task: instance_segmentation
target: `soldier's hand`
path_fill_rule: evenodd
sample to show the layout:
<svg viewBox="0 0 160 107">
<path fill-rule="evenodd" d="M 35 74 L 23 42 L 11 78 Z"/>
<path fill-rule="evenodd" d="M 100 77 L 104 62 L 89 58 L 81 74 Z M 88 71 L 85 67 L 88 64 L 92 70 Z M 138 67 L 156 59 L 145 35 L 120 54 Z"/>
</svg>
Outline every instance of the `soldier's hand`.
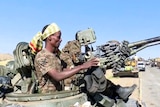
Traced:
<svg viewBox="0 0 160 107">
<path fill-rule="evenodd" d="M 84 65 L 82 65 L 84 69 L 90 68 L 92 66 L 98 66 L 99 62 L 98 58 L 92 58 L 92 59 L 84 63 L 82 64 Z"/>
</svg>

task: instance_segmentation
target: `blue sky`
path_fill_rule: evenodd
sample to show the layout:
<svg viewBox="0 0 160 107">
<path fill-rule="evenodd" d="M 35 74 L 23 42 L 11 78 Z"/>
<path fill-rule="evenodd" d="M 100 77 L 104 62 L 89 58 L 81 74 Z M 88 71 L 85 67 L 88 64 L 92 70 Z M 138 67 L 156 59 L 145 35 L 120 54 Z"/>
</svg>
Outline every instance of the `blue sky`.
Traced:
<svg viewBox="0 0 160 107">
<path fill-rule="evenodd" d="M 100 45 L 105 43 L 110 40 L 116 40 L 120 42 L 124 40 L 131 42 L 137 41 L 158 36 L 160 36 L 160 6 L 159 8 L 160 0 L 101 0 L 97 1 L 89 0 L 32 0 L 0 0 L 0 35 L 1 39 L 0 44 L 0 53 L 12 53 L 18 43 L 23 41 L 30 42 L 34 35 L 44 27 L 47 24 L 55 22 L 59 25 L 62 31 L 62 39 L 61 48 L 65 45 L 68 40 L 73 40 L 76 32 L 82 30 L 89 28 L 94 28 L 97 38 L 97 42 L 92 45 L 95 46 Z M 155 46 L 149 47 L 137 53 L 137 57 L 138 56 L 145 58 L 151 58 L 160 57 L 160 44 Z"/>
</svg>

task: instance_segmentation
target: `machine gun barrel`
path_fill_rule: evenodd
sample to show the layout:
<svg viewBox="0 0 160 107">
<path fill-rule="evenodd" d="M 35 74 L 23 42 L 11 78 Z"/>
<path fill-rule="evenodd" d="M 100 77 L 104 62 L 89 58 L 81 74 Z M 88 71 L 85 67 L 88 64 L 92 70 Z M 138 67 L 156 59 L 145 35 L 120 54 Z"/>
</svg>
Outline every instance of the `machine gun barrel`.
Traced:
<svg viewBox="0 0 160 107">
<path fill-rule="evenodd" d="M 128 46 L 131 50 L 131 54 L 129 55 L 132 55 L 145 48 L 156 45 L 160 44 L 160 36 L 156 37 L 155 37 L 143 40 L 131 43 L 130 42 Z"/>
<path fill-rule="evenodd" d="M 156 37 L 155 37 L 143 40 L 131 43 L 130 43 L 128 47 L 132 48 L 133 47 L 145 44 L 150 43 L 151 43 L 155 42 L 160 41 L 160 36 Z"/>
</svg>

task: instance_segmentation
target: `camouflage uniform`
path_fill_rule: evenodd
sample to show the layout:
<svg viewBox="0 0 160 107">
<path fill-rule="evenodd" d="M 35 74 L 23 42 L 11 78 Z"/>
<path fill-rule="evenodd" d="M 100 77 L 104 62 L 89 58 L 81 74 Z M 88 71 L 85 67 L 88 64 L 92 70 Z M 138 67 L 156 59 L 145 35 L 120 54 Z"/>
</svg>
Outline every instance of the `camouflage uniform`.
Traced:
<svg viewBox="0 0 160 107">
<path fill-rule="evenodd" d="M 60 56 L 60 57 L 63 61 L 67 63 L 67 68 L 71 68 L 69 67 L 74 66 L 74 64 L 79 62 L 79 59 L 78 58 L 81 52 L 81 46 L 79 41 L 75 40 L 71 41 L 67 42 L 67 43 L 63 49 L 62 48 L 62 52 Z"/>
<path fill-rule="evenodd" d="M 79 56 L 81 51 L 81 47 L 80 43 L 76 40 L 71 41 L 67 42 L 67 43 L 64 48 L 63 48 L 61 53 L 60 56 L 61 60 L 65 61 L 64 62 L 64 65 L 63 66 L 68 69 L 72 69 L 75 65 L 75 63 L 78 63 L 79 59 L 78 61 L 78 56 Z M 69 86 L 71 85 L 71 81 L 77 78 L 76 77 L 75 75 L 69 78 L 64 80 L 64 85 L 68 87 Z"/>
<path fill-rule="evenodd" d="M 43 49 L 36 55 L 35 60 L 35 62 L 36 74 L 38 78 L 39 84 L 39 91 L 42 93 L 46 93 L 53 92 L 57 90 L 59 91 L 62 90 L 62 85 L 61 83 L 56 81 L 51 77 L 48 74 L 47 76 L 47 72 L 54 69 L 58 71 L 62 71 L 61 61 L 58 56 L 59 55 L 56 55 L 50 52 L 45 49 Z"/>
</svg>

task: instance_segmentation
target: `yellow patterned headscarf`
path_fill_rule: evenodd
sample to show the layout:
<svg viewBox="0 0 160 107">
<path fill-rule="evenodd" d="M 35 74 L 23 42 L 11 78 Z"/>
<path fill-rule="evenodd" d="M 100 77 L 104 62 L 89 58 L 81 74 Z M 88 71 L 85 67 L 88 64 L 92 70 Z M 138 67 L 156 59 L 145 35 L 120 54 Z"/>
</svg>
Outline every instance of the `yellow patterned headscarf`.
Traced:
<svg viewBox="0 0 160 107">
<path fill-rule="evenodd" d="M 44 40 L 51 35 L 59 31 L 60 31 L 60 29 L 56 23 L 53 23 L 48 26 L 47 27 L 43 33 L 43 34 L 40 32 L 37 33 L 33 38 L 29 44 L 30 49 L 31 47 L 31 51 L 34 55 L 35 54 L 41 50 L 42 50 L 43 46 L 43 40 Z"/>
</svg>

